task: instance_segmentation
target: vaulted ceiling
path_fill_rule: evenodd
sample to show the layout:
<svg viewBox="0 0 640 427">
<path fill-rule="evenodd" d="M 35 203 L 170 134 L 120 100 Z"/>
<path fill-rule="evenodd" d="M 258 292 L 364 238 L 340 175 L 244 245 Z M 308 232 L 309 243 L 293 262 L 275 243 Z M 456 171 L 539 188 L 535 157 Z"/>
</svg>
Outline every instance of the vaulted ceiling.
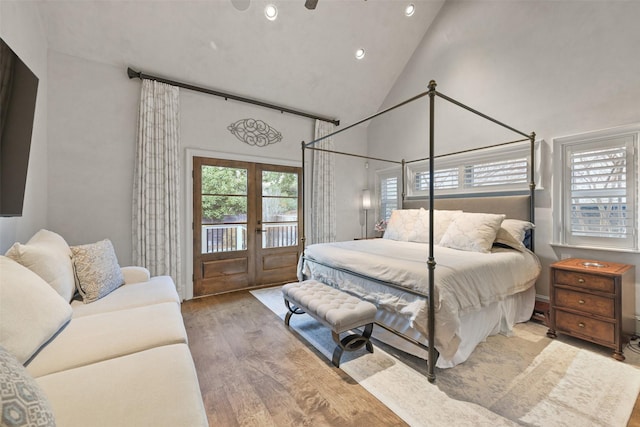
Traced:
<svg viewBox="0 0 640 427">
<path fill-rule="evenodd" d="M 376 112 L 440 9 L 445 0 L 319 0 L 315 10 L 305 9 L 305 0 L 172 0 L 105 1 L 101 0 L 43 0 L 41 4 L 50 50 L 123 68 L 123 79 L 129 66 L 136 70 L 339 119 L 346 124 Z M 267 4 L 275 4 L 278 14 L 276 21 L 267 21 L 264 10 Z M 414 16 L 405 17 L 404 9 L 410 2 L 416 5 Z M 360 60 L 355 59 L 355 50 L 365 48 L 366 56 Z"/>
</svg>

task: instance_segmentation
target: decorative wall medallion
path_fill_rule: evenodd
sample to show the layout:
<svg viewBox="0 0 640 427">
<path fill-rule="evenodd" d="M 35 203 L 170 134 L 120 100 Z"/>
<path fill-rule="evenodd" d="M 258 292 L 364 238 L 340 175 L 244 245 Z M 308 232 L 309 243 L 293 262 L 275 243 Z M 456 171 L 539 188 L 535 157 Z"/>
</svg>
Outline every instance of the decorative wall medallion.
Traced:
<svg viewBox="0 0 640 427">
<path fill-rule="evenodd" d="M 263 121 L 250 118 L 246 119 L 242 119 L 228 126 L 227 129 L 238 139 L 250 145 L 262 147 L 282 141 L 282 134 Z"/>
</svg>

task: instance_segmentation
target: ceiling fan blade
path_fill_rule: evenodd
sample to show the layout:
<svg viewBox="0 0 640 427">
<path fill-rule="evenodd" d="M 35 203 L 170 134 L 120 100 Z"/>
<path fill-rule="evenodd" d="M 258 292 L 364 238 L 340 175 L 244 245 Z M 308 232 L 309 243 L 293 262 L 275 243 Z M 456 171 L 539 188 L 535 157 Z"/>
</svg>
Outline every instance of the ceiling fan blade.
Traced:
<svg viewBox="0 0 640 427">
<path fill-rule="evenodd" d="M 318 0 L 305 0 L 305 7 L 310 10 L 314 10 L 315 9 L 318 2 Z"/>
</svg>

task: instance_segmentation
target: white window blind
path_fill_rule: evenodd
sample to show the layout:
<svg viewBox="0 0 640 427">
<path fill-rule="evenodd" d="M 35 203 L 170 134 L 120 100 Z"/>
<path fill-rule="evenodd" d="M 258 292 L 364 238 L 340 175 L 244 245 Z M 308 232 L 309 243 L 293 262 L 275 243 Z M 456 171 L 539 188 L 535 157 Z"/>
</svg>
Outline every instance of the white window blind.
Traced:
<svg viewBox="0 0 640 427">
<path fill-rule="evenodd" d="M 394 176 L 392 177 L 388 177 L 380 179 L 380 201 L 381 199 L 380 216 L 387 221 L 390 217 L 393 210 L 398 208 L 399 192 L 399 181 L 398 177 Z"/>
<path fill-rule="evenodd" d="M 561 158 L 555 158 L 563 168 L 557 176 L 562 178 L 556 187 L 558 204 L 561 210 L 557 223 L 559 243 L 571 245 L 634 250 L 638 250 L 638 223 L 637 200 L 638 160 L 637 155 L 638 133 L 619 134 L 615 133 L 594 138 L 584 134 L 581 139 L 558 140 Z"/>
<path fill-rule="evenodd" d="M 530 144 L 526 142 L 518 145 L 503 147 L 485 151 L 477 151 L 435 159 L 434 184 L 436 195 L 500 191 L 513 191 L 528 190 L 528 186 L 530 171 L 529 150 Z M 409 196 L 427 197 L 429 192 L 429 166 L 427 161 L 410 165 L 408 169 L 408 179 L 411 184 Z"/>
<path fill-rule="evenodd" d="M 465 186 L 470 187 L 499 186 L 515 184 L 528 182 L 528 164 L 526 158 L 513 159 L 469 165 L 464 167 L 464 178 Z"/>
<path fill-rule="evenodd" d="M 458 168 L 447 168 L 434 171 L 434 189 L 455 189 L 459 187 L 459 172 Z M 430 176 L 428 171 L 422 171 L 420 172 L 416 172 L 414 189 L 417 191 L 429 191 L 429 186 Z"/>
</svg>

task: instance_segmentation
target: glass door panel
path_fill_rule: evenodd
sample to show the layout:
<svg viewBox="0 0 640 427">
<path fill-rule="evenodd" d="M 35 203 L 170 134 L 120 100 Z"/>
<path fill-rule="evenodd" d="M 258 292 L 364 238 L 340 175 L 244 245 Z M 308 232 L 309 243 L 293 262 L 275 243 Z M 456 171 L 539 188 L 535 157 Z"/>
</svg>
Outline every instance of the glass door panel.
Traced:
<svg viewBox="0 0 640 427">
<path fill-rule="evenodd" d="M 262 248 L 272 248 L 292 246 L 298 246 L 298 173 L 279 172 L 262 170 L 262 177 Z"/>
<path fill-rule="evenodd" d="M 201 210 L 201 240 L 202 244 L 201 253 L 211 253 L 247 250 L 247 229 L 248 169 L 220 166 L 202 165 L 201 175 L 202 179 Z"/>
</svg>

